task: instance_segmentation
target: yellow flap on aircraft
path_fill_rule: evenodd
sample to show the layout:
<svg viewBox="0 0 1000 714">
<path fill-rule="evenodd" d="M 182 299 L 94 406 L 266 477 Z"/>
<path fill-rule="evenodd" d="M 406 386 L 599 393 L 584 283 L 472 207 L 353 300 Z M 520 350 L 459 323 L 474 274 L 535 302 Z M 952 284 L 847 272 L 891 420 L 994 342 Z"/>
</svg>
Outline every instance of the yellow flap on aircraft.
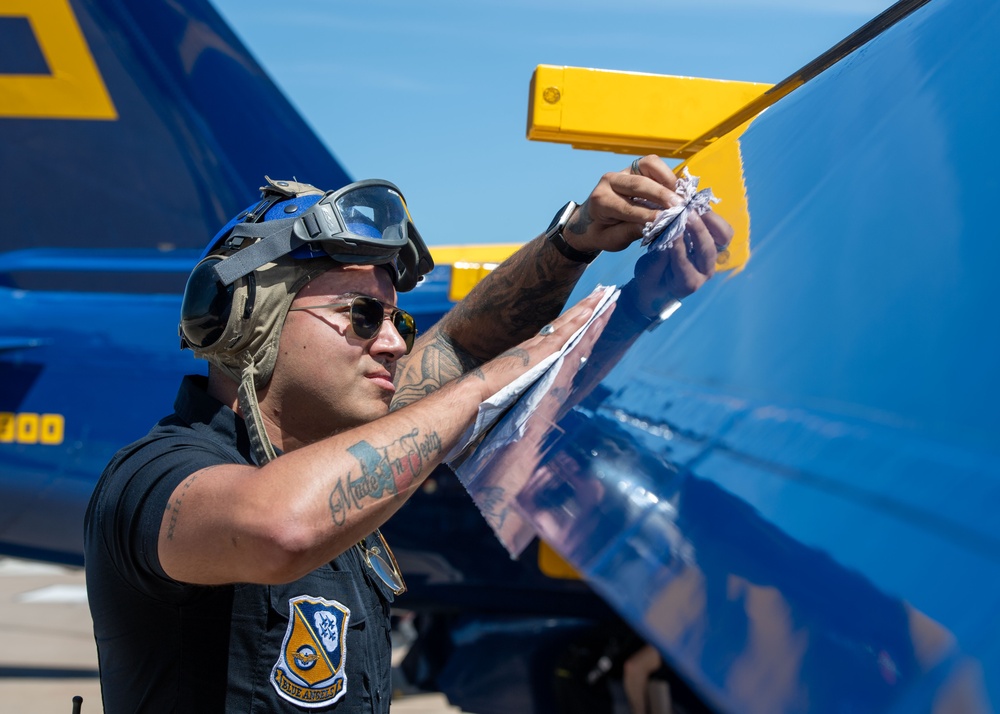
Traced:
<svg viewBox="0 0 1000 714">
<path fill-rule="evenodd" d="M 530 89 L 527 135 L 528 139 L 571 144 L 575 148 L 634 154 L 656 153 L 665 157 L 675 157 L 675 152 L 761 95 L 773 85 L 768 84 L 545 65 L 539 65 L 533 75 Z"/>
</svg>

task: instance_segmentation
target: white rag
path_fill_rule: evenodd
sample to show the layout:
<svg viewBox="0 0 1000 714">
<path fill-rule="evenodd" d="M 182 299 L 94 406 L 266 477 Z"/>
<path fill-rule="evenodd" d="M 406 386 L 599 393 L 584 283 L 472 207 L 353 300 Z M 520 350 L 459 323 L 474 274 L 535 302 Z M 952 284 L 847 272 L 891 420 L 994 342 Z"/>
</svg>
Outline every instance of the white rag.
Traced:
<svg viewBox="0 0 1000 714">
<path fill-rule="evenodd" d="M 677 180 L 675 193 L 683 199 L 684 203 L 660 211 L 654 221 L 645 223 L 642 233 L 642 245 L 649 246 L 649 250 L 663 250 L 671 248 L 677 237 L 683 234 L 691 210 L 695 210 L 700 216 L 710 209 L 710 204 L 718 203 L 721 199 L 714 196 L 711 187 L 698 191 L 699 177 L 691 175 L 685 166 L 682 177 Z M 644 205 L 660 208 L 645 201 L 640 201 Z"/>
</svg>

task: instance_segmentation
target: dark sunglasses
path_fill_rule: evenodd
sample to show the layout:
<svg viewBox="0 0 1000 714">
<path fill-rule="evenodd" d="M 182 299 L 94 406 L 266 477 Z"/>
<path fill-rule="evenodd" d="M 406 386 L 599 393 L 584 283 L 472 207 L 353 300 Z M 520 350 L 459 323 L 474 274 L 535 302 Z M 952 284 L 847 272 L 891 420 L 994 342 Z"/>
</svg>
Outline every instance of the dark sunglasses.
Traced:
<svg viewBox="0 0 1000 714">
<path fill-rule="evenodd" d="M 366 563 L 380 580 L 390 588 L 395 595 L 403 594 L 407 589 L 397 563 L 393 554 L 380 530 L 376 529 L 373 535 L 377 536 L 377 543 L 370 545 L 366 542 L 372 537 L 370 536 L 357 545 Z"/>
<path fill-rule="evenodd" d="M 394 306 L 387 306 L 376 298 L 368 296 L 357 296 L 347 302 L 342 302 L 289 308 L 289 311 L 305 311 L 328 308 L 338 308 L 349 307 L 351 329 L 357 337 L 367 340 L 376 337 L 387 317 L 404 341 L 407 355 L 412 349 L 417 332 L 414 318 L 408 313 Z"/>
</svg>

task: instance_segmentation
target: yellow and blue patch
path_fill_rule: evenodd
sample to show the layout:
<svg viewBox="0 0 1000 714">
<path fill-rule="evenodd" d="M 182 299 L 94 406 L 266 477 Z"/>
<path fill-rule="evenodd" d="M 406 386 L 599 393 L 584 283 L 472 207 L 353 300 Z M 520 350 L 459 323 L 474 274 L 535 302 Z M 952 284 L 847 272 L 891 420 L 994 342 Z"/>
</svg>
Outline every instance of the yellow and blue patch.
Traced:
<svg viewBox="0 0 1000 714">
<path fill-rule="evenodd" d="M 271 682 L 280 696 L 289 701 L 308 708 L 327 706 L 340 699 L 347 691 L 346 660 L 346 634 L 351 611 L 339 602 L 304 595 L 289 599 L 289 621 L 280 653 L 271 673 Z"/>
</svg>

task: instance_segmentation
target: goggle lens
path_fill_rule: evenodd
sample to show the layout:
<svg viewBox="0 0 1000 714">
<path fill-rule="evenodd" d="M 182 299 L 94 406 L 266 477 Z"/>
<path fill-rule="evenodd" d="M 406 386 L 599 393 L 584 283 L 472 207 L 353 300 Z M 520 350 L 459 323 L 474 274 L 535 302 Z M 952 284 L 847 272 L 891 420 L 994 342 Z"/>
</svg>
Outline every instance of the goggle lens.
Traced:
<svg viewBox="0 0 1000 714">
<path fill-rule="evenodd" d="M 392 241 L 397 242 L 405 238 L 405 227 L 410 218 L 401 195 L 384 185 L 358 187 L 338 197 L 335 201 L 336 208 L 350 233 L 369 239 Z"/>
</svg>

